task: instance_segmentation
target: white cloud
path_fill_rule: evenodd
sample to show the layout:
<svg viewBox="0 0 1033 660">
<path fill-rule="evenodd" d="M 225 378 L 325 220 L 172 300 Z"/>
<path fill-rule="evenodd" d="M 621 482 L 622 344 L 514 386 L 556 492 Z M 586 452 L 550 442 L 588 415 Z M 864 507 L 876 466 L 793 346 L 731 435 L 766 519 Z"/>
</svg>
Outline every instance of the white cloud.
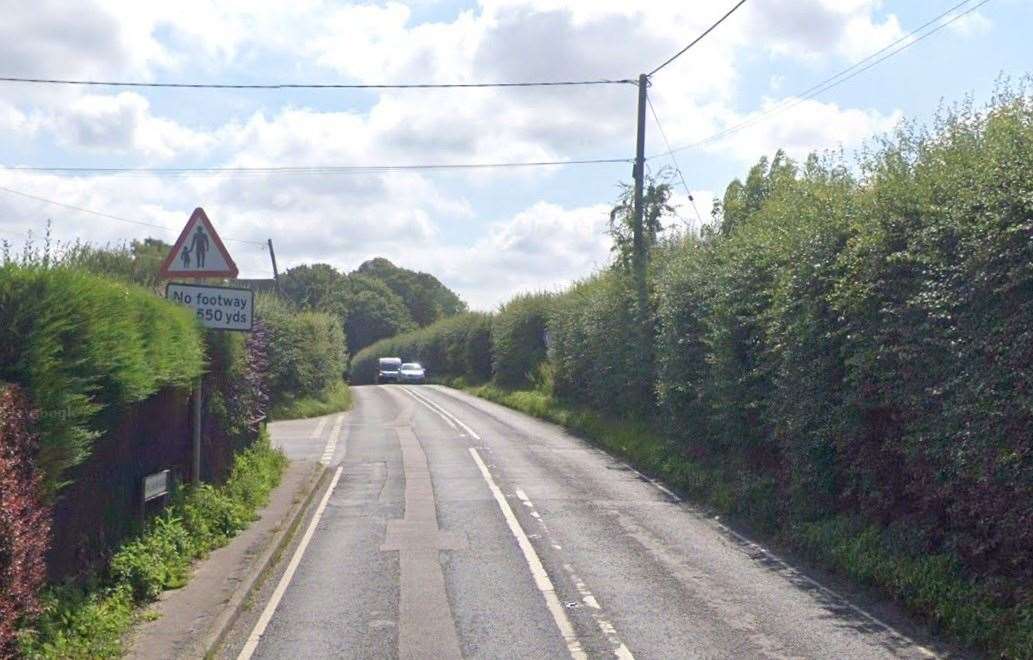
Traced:
<svg viewBox="0 0 1033 660">
<path fill-rule="evenodd" d="M 484 0 L 444 21 L 416 24 L 413 8 L 402 2 L 343 4 L 322 0 L 285 3 L 268 0 L 183 0 L 173 3 L 103 0 L 76 5 L 45 0 L 9 8 L 0 27 L 0 58 L 13 75 L 176 80 L 185 78 L 292 77 L 377 82 L 410 81 L 456 82 L 631 77 L 660 63 L 720 16 L 723 7 L 673 0 L 633 3 L 622 0 Z M 410 172 L 324 176 L 100 177 L 94 178 L 20 177 L 4 185 L 63 202 L 179 228 L 195 205 L 203 205 L 223 235 L 261 240 L 272 235 L 286 264 L 319 260 L 350 268 L 377 254 L 439 275 L 480 308 L 491 307 L 518 290 L 559 287 L 610 262 L 606 204 L 557 204 L 531 197 L 523 210 L 486 228 L 479 217 L 497 214 L 482 198 L 480 208 L 469 198 L 473 187 L 486 198 L 515 180 L 551 182 L 553 171 L 525 170 L 439 177 Z M 65 151 L 43 159 L 92 161 L 98 154 L 115 155 L 128 164 L 173 163 L 242 166 L 544 160 L 629 154 L 634 132 L 635 88 L 619 87 L 383 92 L 354 109 L 320 109 L 252 96 L 235 112 L 223 105 L 207 127 L 192 125 L 174 107 L 151 105 L 144 93 L 98 93 L 97 89 L 19 87 L 15 100 L 0 102 L 0 130 L 34 138 L 51 135 Z M 751 116 L 736 113 L 742 59 L 771 52 L 805 60 L 866 54 L 900 34 L 899 22 L 875 0 L 754 0 L 692 52 L 665 70 L 650 93 L 674 144 L 694 141 Z M 742 132 L 716 148 L 747 163 L 782 146 L 796 156 L 838 143 L 852 145 L 895 124 L 898 115 L 809 101 L 786 114 Z M 104 241 L 162 233 L 138 226 L 81 215 L 0 193 L 1 229 L 18 231 L 53 216 L 57 235 Z M 247 274 L 268 272 L 267 255 L 251 245 L 230 245 Z M 711 192 L 696 191 L 700 213 L 708 220 Z M 679 214 L 696 226 L 695 213 L 678 192 Z M 446 221 L 471 223 L 468 234 L 452 236 Z M 650 152 L 663 144 L 650 126 Z M 183 95 L 184 104 L 203 97 Z"/>
<path fill-rule="evenodd" d="M 991 31 L 994 22 L 978 10 L 967 14 L 949 24 L 948 29 L 961 36 L 968 38 L 985 34 Z"/>
<path fill-rule="evenodd" d="M 756 33 L 765 35 L 764 42 L 773 53 L 808 59 L 815 59 L 832 54 L 851 59 L 857 59 L 868 55 L 903 35 L 898 18 L 891 13 L 880 20 L 876 15 L 883 4 L 882 0 L 763 0 L 754 4 L 750 15 Z"/>
<path fill-rule="evenodd" d="M 870 137 L 890 131 L 900 123 L 902 116 L 900 110 L 885 114 L 875 110 L 844 108 L 835 103 L 827 103 L 811 99 L 803 102 L 789 98 L 778 101 L 767 99 L 759 111 L 740 117 L 734 123 L 750 122 L 785 103 L 793 104 L 791 109 L 774 113 L 768 119 L 751 124 L 721 141 L 708 145 L 707 149 L 732 155 L 745 162 L 752 162 L 781 148 L 791 157 L 801 160 L 814 151 L 856 148 Z"/>
<path fill-rule="evenodd" d="M 215 140 L 214 136 L 192 130 L 166 118 L 157 117 L 150 113 L 150 101 L 136 93 L 124 92 L 116 95 L 87 95 L 74 99 L 65 107 L 55 111 L 47 122 L 64 145 L 88 150 L 140 155 L 149 158 L 169 158 L 191 154 L 211 145 Z"/>
</svg>

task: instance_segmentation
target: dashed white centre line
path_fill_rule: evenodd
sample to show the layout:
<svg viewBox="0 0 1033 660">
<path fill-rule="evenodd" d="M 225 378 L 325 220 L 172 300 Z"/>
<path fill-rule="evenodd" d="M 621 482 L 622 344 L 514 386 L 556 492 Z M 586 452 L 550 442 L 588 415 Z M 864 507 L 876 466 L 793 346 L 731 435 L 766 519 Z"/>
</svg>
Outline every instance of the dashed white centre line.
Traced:
<svg viewBox="0 0 1033 660">
<path fill-rule="evenodd" d="M 567 646 L 570 656 L 576 660 L 587 659 L 587 655 L 583 649 L 563 606 L 557 596 L 555 588 L 536 551 L 518 521 L 511 507 L 475 448 L 470 447 L 469 451 L 500 508 L 510 530 L 515 537 L 534 578 L 535 583 L 545 600 L 548 608 Z"/>
<path fill-rule="evenodd" d="M 508 527 L 515 538 L 527 564 L 537 587 L 542 594 L 548 609 L 566 645 L 571 658 L 575 660 L 587 660 L 587 655 L 578 639 L 565 609 L 557 596 L 555 588 L 528 536 L 521 526 L 504 495 L 495 482 L 488 468 L 475 448 L 470 446 L 469 451 L 501 510 Z M 443 418 L 450 419 L 457 424 L 473 439 L 480 440 L 479 436 L 464 423 L 424 396 L 416 393 L 407 387 L 402 387 L 404 391 Z"/>
</svg>

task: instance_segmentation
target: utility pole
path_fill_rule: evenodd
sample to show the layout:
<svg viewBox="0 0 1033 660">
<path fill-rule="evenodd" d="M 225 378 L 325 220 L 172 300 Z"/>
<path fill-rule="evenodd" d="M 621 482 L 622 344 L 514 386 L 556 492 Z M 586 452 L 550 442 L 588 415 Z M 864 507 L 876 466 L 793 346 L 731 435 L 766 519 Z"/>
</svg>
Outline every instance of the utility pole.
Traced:
<svg viewBox="0 0 1033 660">
<path fill-rule="evenodd" d="M 281 295 L 279 279 L 278 278 L 278 271 L 275 254 L 271 237 L 267 241 L 274 277 L 274 283 L 277 295 Z"/>
<path fill-rule="evenodd" d="M 634 211 L 633 234 L 633 274 L 636 288 L 639 322 L 643 323 L 647 320 L 646 249 L 644 235 L 644 219 L 643 198 L 645 155 L 645 134 L 648 76 L 641 73 L 638 82 L 638 105 L 636 155 L 634 167 Z"/>
</svg>

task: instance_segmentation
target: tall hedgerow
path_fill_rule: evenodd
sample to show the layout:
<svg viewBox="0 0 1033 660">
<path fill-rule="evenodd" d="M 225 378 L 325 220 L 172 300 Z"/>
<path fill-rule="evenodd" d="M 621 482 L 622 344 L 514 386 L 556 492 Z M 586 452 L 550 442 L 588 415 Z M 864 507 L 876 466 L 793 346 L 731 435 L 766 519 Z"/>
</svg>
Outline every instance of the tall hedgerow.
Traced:
<svg viewBox="0 0 1033 660">
<path fill-rule="evenodd" d="M 538 366 L 546 357 L 546 329 L 554 296 L 548 293 L 520 294 L 501 307 L 493 318 L 492 331 L 494 379 L 502 386 L 515 387 L 528 384 Z"/>
<path fill-rule="evenodd" d="M 334 316 L 316 311 L 299 311 L 272 296 L 259 296 L 257 303 L 257 312 L 267 335 L 268 386 L 274 404 L 285 399 L 320 395 L 329 387 L 341 381 L 344 373 L 347 358 L 344 333 L 340 321 Z"/>
<path fill-rule="evenodd" d="M 616 270 L 600 274 L 577 284 L 556 299 L 548 324 L 551 345 L 549 351 L 553 369 L 554 389 L 559 396 L 617 414 L 648 414 L 652 401 L 651 356 L 642 350 L 642 331 L 637 321 L 635 294 L 628 275 Z"/>
<path fill-rule="evenodd" d="M 354 384 L 367 384 L 375 382 L 379 357 L 399 357 L 404 361 L 414 361 L 422 363 L 431 377 L 463 378 L 477 383 L 489 378 L 492 351 L 491 316 L 481 313 L 469 312 L 446 318 L 421 329 L 381 340 L 367 347 L 353 357 L 350 367 L 350 381 Z"/>
<path fill-rule="evenodd" d="M 38 463 L 50 492 L 59 487 L 64 471 L 86 458 L 93 440 L 101 431 L 96 416 L 100 410 L 140 401 L 164 386 L 186 386 L 202 372 L 204 355 L 201 332 L 191 312 L 159 298 L 140 287 L 69 269 L 8 264 L 0 267 L 0 379 L 23 385 L 40 415 L 38 426 L 42 443 Z"/>
</svg>

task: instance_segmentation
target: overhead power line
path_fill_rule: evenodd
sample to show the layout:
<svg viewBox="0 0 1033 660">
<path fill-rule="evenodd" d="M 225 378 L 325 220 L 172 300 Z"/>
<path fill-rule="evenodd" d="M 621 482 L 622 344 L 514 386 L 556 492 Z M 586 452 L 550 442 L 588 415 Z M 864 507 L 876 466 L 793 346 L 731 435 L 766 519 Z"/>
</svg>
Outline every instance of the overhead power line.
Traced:
<svg viewBox="0 0 1033 660">
<path fill-rule="evenodd" d="M 52 205 L 83 213 L 131 224 L 160 229 L 166 231 L 175 232 L 175 229 L 164 225 L 126 218 L 86 208 L 64 203 L 1 186 L 0 191 Z M 224 237 L 224 240 L 265 246 L 265 242 L 228 237 Z"/>
<path fill-rule="evenodd" d="M 324 165 L 302 166 L 213 167 L 158 168 L 138 167 L 78 167 L 56 166 L 9 166 L 2 169 L 14 172 L 84 174 L 110 174 L 137 173 L 179 176 L 194 175 L 259 174 L 368 174 L 409 171 L 524 168 L 579 165 L 615 164 L 632 162 L 630 158 L 610 158 L 606 159 L 590 159 L 514 162 L 448 163 L 381 165 Z"/>
<path fill-rule="evenodd" d="M 722 130 L 696 142 L 671 149 L 664 153 L 652 154 L 649 158 L 662 157 L 709 144 L 734 134 L 814 98 L 821 94 L 842 84 L 931 36 L 989 3 L 992 0 L 982 0 L 961 12 L 950 16 L 973 1 L 965 0 L 948 9 L 910 32 L 832 76 L 814 85 L 791 98 L 756 116 Z"/>
<path fill-rule="evenodd" d="M 501 88 L 584 86 L 626 84 L 635 84 L 635 81 L 627 79 L 604 79 L 549 81 L 464 83 L 376 83 L 372 84 L 352 83 L 276 83 L 254 84 L 158 82 L 69 79 L 2 76 L 0 82 L 51 85 L 94 86 L 144 88 L 209 89 L 249 90 L 322 89 L 338 90 L 343 89 L 368 90 Z"/>
<path fill-rule="evenodd" d="M 730 10 L 695 39 L 686 46 L 648 73 L 647 76 L 652 76 L 682 55 L 702 40 L 740 8 L 747 0 L 739 0 Z"/>
<path fill-rule="evenodd" d="M 675 156 L 671 152 L 670 157 L 676 171 L 701 227 L 703 224 L 703 220 L 690 190 L 680 167 Z M 671 146 L 651 99 L 647 97 L 647 102 L 658 129 L 669 151 L 671 150 Z"/>
</svg>

